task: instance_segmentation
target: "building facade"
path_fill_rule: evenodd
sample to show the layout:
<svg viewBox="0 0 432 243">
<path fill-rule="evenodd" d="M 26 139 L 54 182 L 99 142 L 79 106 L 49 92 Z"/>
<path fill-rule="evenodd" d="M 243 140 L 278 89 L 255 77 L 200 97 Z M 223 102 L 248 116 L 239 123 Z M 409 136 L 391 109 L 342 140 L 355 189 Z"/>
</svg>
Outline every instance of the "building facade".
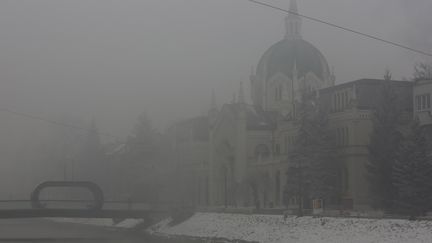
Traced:
<svg viewBox="0 0 432 243">
<path fill-rule="evenodd" d="M 250 77 L 251 96 L 252 104 L 246 104 L 242 84 L 240 84 L 237 101 L 217 107 L 214 98 L 208 116 L 184 121 L 173 126 L 170 130 L 178 167 L 184 179 L 185 197 L 191 203 L 208 206 L 230 206 L 245 207 L 258 205 L 268 208 L 285 206 L 286 202 L 295 205 L 299 199 L 293 196 L 283 199 L 284 187 L 287 181 L 286 172 L 290 165 L 289 154 L 298 132 L 295 121 L 302 93 L 304 91 L 317 93 L 319 108 L 328 114 L 330 125 L 336 134 L 338 146 L 342 156 L 341 181 L 342 203 L 346 208 L 360 209 L 367 208 L 369 204 L 368 183 L 366 179 L 366 164 L 368 160 L 368 150 L 369 138 L 373 128 L 373 113 L 382 103 L 381 88 L 389 84 L 397 94 L 397 104 L 407 115 L 407 120 L 412 118 L 413 105 L 421 107 L 414 113 L 427 119 L 432 125 L 430 97 L 423 93 L 425 88 L 418 88 L 419 82 L 415 85 L 411 82 L 364 79 L 335 85 L 335 77 L 322 53 L 314 46 L 302 38 L 302 20 L 297 14 L 297 2 L 292 0 L 290 4 L 290 13 L 285 19 L 285 35 L 283 39 L 270 47 L 262 56 L 258 63 L 256 70 Z M 196 133 L 208 134 L 198 139 L 194 138 Z M 182 141 L 180 134 L 187 134 L 188 139 Z M 432 94 L 432 83 L 428 82 L 428 86 Z"/>
</svg>

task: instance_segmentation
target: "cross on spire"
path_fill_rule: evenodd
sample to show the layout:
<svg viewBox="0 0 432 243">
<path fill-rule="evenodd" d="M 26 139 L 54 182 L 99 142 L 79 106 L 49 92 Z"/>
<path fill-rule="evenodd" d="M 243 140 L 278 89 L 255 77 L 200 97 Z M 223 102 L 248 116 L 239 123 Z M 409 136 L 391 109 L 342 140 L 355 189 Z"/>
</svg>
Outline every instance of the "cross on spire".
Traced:
<svg viewBox="0 0 432 243">
<path fill-rule="evenodd" d="M 290 12 L 293 12 L 298 13 L 297 1 L 295 0 L 291 0 L 290 2 L 290 6 L 289 8 Z"/>
</svg>

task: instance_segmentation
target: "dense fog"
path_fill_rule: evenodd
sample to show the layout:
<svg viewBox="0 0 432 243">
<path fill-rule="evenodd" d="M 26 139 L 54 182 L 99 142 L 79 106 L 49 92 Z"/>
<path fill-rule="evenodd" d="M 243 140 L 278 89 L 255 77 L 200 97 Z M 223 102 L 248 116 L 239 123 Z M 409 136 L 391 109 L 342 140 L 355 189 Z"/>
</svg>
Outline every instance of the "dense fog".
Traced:
<svg viewBox="0 0 432 243">
<path fill-rule="evenodd" d="M 101 134 L 95 137 L 108 150 L 124 141 L 132 134 L 141 114 L 145 113 L 159 135 L 171 124 L 181 119 L 208 113 L 213 89 L 218 105 L 230 102 L 240 83 L 244 83 L 246 100 L 249 101 L 249 75 L 263 53 L 270 45 L 283 38 L 284 32 L 283 21 L 284 13 L 257 5 L 245 0 L 164 0 L 81 1 L 49 0 L 27 1 L 5 0 L 0 3 L 0 199 L 26 197 L 35 184 L 48 179 L 74 179 L 69 164 L 64 160 L 76 160 L 82 145 L 92 139 L 86 129 L 96 128 Z M 363 0 L 298 0 L 300 13 L 370 34 L 427 52 L 432 51 L 432 33 L 430 29 L 432 5 L 431 0 Z M 335 72 L 337 84 L 363 78 L 382 78 L 386 69 L 390 70 L 394 80 L 411 79 L 416 62 L 431 62 L 427 58 L 418 54 L 304 19 L 303 24 L 303 36 L 321 50 Z M 288 0 L 269 0 L 265 2 L 287 9 L 289 5 Z M 53 120 L 64 125 L 53 124 Z M 11 110 L 22 114 L 12 114 Z"/>
</svg>

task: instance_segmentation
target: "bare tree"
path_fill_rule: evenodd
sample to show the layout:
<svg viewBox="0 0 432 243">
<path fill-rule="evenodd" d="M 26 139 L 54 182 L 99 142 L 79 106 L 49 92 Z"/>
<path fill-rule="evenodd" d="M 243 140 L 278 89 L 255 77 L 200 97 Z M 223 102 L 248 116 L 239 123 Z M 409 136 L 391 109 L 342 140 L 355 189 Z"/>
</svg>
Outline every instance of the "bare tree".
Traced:
<svg viewBox="0 0 432 243">
<path fill-rule="evenodd" d="M 391 71 L 387 68 L 385 69 L 384 80 L 391 80 L 392 79 L 392 75 Z"/>
</svg>

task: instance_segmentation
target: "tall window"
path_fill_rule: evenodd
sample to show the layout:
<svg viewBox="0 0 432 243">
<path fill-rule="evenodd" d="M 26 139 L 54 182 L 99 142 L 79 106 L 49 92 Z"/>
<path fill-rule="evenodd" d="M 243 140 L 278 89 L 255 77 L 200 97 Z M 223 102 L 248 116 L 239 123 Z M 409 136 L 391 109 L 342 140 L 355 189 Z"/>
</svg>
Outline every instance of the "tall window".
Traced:
<svg viewBox="0 0 432 243">
<path fill-rule="evenodd" d="M 340 95 L 338 92 L 336 95 L 337 99 L 337 103 L 336 110 L 339 111 L 340 107 L 340 102 L 341 104 L 340 99 Z"/>
<path fill-rule="evenodd" d="M 349 91 L 345 91 L 345 106 L 348 106 L 349 105 L 348 92 Z"/>
<path fill-rule="evenodd" d="M 424 94 L 420 95 L 417 95 L 415 99 L 415 104 L 417 112 L 418 111 L 427 110 L 431 108 L 430 98 L 430 94 Z"/>
<path fill-rule="evenodd" d="M 333 98 L 332 111 L 337 112 L 337 111 L 341 111 L 349 106 L 349 101 L 350 103 L 348 91 L 344 90 L 346 91 L 339 91 L 333 94 Z"/>
<path fill-rule="evenodd" d="M 341 146 L 345 146 L 349 145 L 349 131 L 348 127 L 341 127 L 336 129 L 336 139 L 337 145 Z"/>
<path fill-rule="evenodd" d="M 278 205 L 279 205 L 280 197 L 280 171 L 277 171 L 275 177 L 275 204 Z"/>
</svg>

